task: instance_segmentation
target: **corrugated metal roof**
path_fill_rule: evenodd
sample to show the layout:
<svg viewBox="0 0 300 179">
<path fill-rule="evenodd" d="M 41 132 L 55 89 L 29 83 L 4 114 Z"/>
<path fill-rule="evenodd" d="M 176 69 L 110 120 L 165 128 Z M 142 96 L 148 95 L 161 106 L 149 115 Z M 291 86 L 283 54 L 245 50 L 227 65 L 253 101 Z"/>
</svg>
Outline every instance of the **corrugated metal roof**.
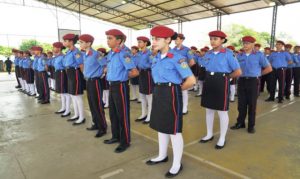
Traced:
<svg viewBox="0 0 300 179">
<path fill-rule="evenodd" d="M 299 0 L 37 0 L 39 1 L 65 9 L 83 14 L 89 16 L 135 29 L 144 29 L 154 25 L 164 25 L 177 23 L 179 20 L 183 22 L 217 16 L 219 14 L 223 15 L 260 9 L 270 7 L 270 3 L 275 3 L 279 5 L 284 5 L 299 2 Z"/>
</svg>

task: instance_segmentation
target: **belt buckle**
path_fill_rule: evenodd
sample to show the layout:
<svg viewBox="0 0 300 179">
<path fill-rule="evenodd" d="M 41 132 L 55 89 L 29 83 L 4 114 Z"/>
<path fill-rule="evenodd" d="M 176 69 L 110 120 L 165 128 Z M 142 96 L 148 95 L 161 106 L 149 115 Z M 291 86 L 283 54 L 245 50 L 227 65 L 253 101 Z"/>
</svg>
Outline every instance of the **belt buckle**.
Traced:
<svg viewBox="0 0 300 179">
<path fill-rule="evenodd" d="M 210 76 L 211 74 L 213 77 L 214 73 L 215 72 L 210 72 Z"/>
</svg>

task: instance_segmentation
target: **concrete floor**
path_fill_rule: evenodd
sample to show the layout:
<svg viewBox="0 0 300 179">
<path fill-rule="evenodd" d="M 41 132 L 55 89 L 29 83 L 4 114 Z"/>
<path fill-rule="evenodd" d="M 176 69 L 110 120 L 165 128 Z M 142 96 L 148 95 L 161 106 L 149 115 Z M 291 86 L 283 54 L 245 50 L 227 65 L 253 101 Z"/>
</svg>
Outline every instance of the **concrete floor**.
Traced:
<svg viewBox="0 0 300 179">
<path fill-rule="evenodd" d="M 90 125 L 90 117 L 87 101 L 85 101 L 86 114 L 88 121 L 85 125 L 74 127 L 54 113 L 60 106 L 59 96 L 51 92 L 51 105 L 40 105 L 34 98 L 26 96 L 15 89 L 14 73 L 10 76 L 5 73 L 0 73 L 0 158 L 0 179 L 88 179 L 104 178 L 123 179 L 137 179 L 144 178 L 161 179 L 171 166 L 171 162 L 151 167 L 144 164 L 146 160 L 157 154 L 158 147 L 157 142 L 157 134 L 146 125 L 134 122 L 134 119 L 140 115 L 140 105 L 132 101 L 131 106 L 132 144 L 128 151 L 117 155 L 113 151 L 116 145 L 103 145 L 103 140 L 111 137 L 110 129 L 104 138 L 97 139 L 93 137 L 95 133 L 86 131 L 85 128 Z M 263 102 L 268 95 L 264 93 L 258 99 L 256 134 L 248 134 L 245 129 L 237 131 L 229 130 L 227 136 L 227 145 L 223 150 L 217 151 L 213 148 L 217 141 L 219 130 L 219 120 L 216 114 L 214 131 L 216 136 L 215 140 L 206 144 L 199 144 L 198 141 L 206 132 L 204 109 L 200 105 L 200 98 L 194 97 L 195 93 L 190 91 L 189 115 L 184 116 L 184 127 L 183 131 L 185 146 L 183 160 L 184 171 L 177 178 L 286 178 L 300 178 L 300 98 L 285 100 L 283 104 Z M 236 122 L 237 110 L 236 102 L 230 105 L 230 126 Z M 106 111 L 107 120 L 109 120 L 108 111 Z M 168 156 L 172 156 L 171 148 Z"/>
</svg>

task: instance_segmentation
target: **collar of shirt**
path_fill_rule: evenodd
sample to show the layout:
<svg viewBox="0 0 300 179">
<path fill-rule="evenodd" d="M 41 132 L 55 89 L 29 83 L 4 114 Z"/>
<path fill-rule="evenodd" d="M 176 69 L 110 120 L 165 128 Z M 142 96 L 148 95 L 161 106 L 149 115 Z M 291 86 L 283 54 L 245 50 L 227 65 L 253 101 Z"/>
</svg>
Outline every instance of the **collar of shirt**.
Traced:
<svg viewBox="0 0 300 179">
<path fill-rule="evenodd" d="M 226 52 L 226 48 L 222 47 L 219 51 L 216 51 L 220 53 L 225 53 Z M 207 52 L 210 54 L 216 52 L 213 50 L 211 50 Z"/>
</svg>

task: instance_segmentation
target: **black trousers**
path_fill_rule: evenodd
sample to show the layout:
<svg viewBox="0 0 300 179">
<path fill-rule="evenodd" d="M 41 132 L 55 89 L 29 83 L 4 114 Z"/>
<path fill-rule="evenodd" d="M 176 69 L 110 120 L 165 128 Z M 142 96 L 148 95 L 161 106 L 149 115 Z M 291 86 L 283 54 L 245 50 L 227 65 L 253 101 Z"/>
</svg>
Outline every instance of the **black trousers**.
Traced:
<svg viewBox="0 0 300 179">
<path fill-rule="evenodd" d="M 6 71 L 8 72 L 9 75 L 11 72 L 11 67 L 6 67 Z"/>
<path fill-rule="evenodd" d="M 40 94 L 40 98 L 44 101 L 49 101 L 50 99 L 50 93 L 48 81 L 48 75 L 46 71 L 42 71 L 44 72 L 39 72 L 38 75 L 40 79 L 39 80 L 39 84 L 40 92 L 42 92 L 38 94 Z"/>
<path fill-rule="evenodd" d="M 240 124 L 245 124 L 245 119 L 248 112 L 248 128 L 252 129 L 255 125 L 256 108 L 258 95 L 259 93 L 259 78 L 250 77 L 250 78 L 245 77 L 241 77 L 238 81 L 238 110 L 239 114 L 238 115 L 237 122 Z"/>
<path fill-rule="evenodd" d="M 276 84 L 277 80 L 279 85 L 278 98 L 279 100 L 283 100 L 284 91 L 285 79 L 285 68 L 279 68 L 277 69 L 273 69 L 270 76 L 271 80 L 270 85 L 271 83 L 270 92 L 270 98 L 273 99 L 275 98 Z"/>
<path fill-rule="evenodd" d="M 297 67 L 293 68 L 294 83 L 294 95 L 299 95 L 299 89 L 300 75 L 300 67 Z"/>
<path fill-rule="evenodd" d="M 39 95 L 40 96 L 41 95 L 40 80 L 40 76 L 38 71 L 36 70 L 34 70 L 34 75 L 35 83 L 37 91 L 37 92 Z"/>
<path fill-rule="evenodd" d="M 110 83 L 109 96 L 109 113 L 111 122 L 112 138 L 116 138 L 120 141 L 120 145 L 124 146 L 129 145 L 131 140 L 130 131 L 130 110 L 129 93 L 129 89 L 128 82 L 112 82 Z"/>
<path fill-rule="evenodd" d="M 15 66 L 15 73 L 18 85 L 19 87 L 20 85 L 19 79 L 20 75 L 19 72 L 20 74 L 19 67 L 20 66 Z"/>
<path fill-rule="evenodd" d="M 270 93 L 270 77 L 271 79 L 270 74 L 269 72 L 268 74 L 264 75 L 261 76 L 260 85 L 260 92 L 263 92 L 265 87 L 265 83 L 266 84 L 266 88 L 269 93 Z"/>
<path fill-rule="evenodd" d="M 285 87 L 284 94 L 287 98 L 288 97 L 291 95 L 291 86 L 293 78 L 293 68 L 287 68 L 285 74 Z"/>
<path fill-rule="evenodd" d="M 89 106 L 91 113 L 93 122 L 95 125 L 99 130 L 99 131 L 106 132 L 107 128 L 107 126 L 104 109 L 104 105 L 102 100 L 103 90 L 102 85 L 101 87 L 100 76 L 99 78 L 95 78 L 89 79 L 86 81 L 87 93 L 87 95 Z"/>
</svg>

